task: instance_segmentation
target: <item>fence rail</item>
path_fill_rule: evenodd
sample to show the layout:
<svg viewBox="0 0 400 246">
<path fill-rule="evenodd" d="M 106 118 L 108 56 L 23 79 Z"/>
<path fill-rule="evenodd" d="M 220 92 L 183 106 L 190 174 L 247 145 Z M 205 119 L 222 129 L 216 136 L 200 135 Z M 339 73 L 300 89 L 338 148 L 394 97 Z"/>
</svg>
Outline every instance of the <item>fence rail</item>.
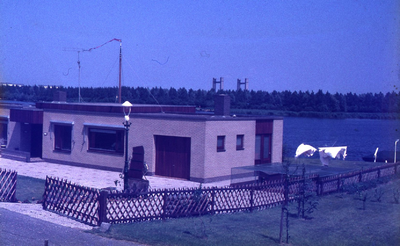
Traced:
<svg viewBox="0 0 400 246">
<path fill-rule="evenodd" d="M 2 169 L 0 167 L 0 202 L 15 202 L 16 200 L 16 196 L 15 198 L 16 192 L 17 176 L 17 172 L 12 170 L 8 170 Z"/>
<path fill-rule="evenodd" d="M 279 205 L 284 202 L 285 185 L 283 180 L 268 181 L 263 183 L 231 187 L 213 188 L 154 190 L 148 192 L 128 193 L 87 188 L 62 180 L 47 177 L 44 198 L 43 208 L 52 211 L 63 214 L 90 225 L 99 225 L 103 222 L 114 223 L 129 223 L 133 222 L 210 214 L 227 213 L 265 209 Z M 311 185 L 311 190 L 318 195 L 323 195 L 342 190 L 344 186 L 377 179 L 396 174 L 400 163 L 394 163 L 359 171 L 326 177 L 319 177 L 318 175 L 308 176 L 304 178 L 294 178 L 290 179 L 287 187 L 289 200 L 295 200 L 307 180 Z"/>
</svg>

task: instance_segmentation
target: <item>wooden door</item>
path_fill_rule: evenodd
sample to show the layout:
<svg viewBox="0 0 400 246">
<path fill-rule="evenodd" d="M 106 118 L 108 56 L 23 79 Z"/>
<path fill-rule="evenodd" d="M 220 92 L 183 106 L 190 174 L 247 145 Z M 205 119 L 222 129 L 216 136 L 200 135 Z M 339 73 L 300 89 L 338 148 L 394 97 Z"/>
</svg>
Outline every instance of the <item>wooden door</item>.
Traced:
<svg viewBox="0 0 400 246">
<path fill-rule="evenodd" d="M 173 177 L 186 179 L 190 179 L 190 157 L 191 139 L 187 137 L 181 137 L 163 136 L 155 135 L 156 157 L 156 167 L 155 174 L 162 176 Z"/>
<path fill-rule="evenodd" d="M 272 145 L 273 124 L 273 120 L 257 120 L 256 122 L 256 126 L 255 159 L 255 164 L 271 163 Z"/>
<path fill-rule="evenodd" d="M 271 135 L 269 134 L 258 134 L 256 135 L 255 152 L 255 164 L 271 163 Z"/>
</svg>

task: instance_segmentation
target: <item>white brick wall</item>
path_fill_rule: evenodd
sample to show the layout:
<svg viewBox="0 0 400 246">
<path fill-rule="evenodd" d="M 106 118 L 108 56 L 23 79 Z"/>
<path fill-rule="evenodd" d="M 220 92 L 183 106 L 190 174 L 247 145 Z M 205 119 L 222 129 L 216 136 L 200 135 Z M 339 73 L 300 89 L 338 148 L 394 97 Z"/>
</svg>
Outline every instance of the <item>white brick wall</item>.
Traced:
<svg viewBox="0 0 400 246">
<path fill-rule="evenodd" d="M 88 113 L 83 114 L 75 112 L 71 113 L 45 112 L 43 122 L 43 133 L 47 133 L 47 135 L 43 137 L 43 158 L 81 164 L 95 165 L 105 167 L 117 168 L 122 171 L 124 164 L 124 156 L 115 154 L 101 153 L 88 152 L 88 145 L 87 130 L 84 126 L 83 123 L 104 124 L 109 125 L 122 126 L 123 117 L 117 117 L 114 115 L 107 115 L 101 116 Z M 50 123 L 50 121 L 69 121 L 74 123 L 72 131 L 72 138 L 71 153 L 65 153 L 57 151 L 54 151 L 54 133 Z"/>
<path fill-rule="evenodd" d="M 282 162 L 282 157 L 283 137 L 283 119 L 281 120 L 274 120 L 273 125 L 272 145 L 272 151 L 271 162 L 274 163 L 278 163 Z"/>
<path fill-rule="evenodd" d="M 226 176 L 231 174 L 231 168 L 233 167 L 254 165 L 255 131 L 255 121 L 207 121 L 206 132 L 205 161 L 205 173 L 204 177 L 205 179 L 221 176 Z M 225 136 L 225 152 L 217 152 L 217 136 L 221 135 Z M 244 135 L 244 150 L 236 150 L 236 135 Z"/>
<path fill-rule="evenodd" d="M 133 123 L 131 127 L 132 131 L 130 137 L 134 139 L 130 141 L 130 144 L 137 145 L 144 145 L 145 153 L 145 160 L 149 166 L 149 171 L 155 173 L 155 152 L 154 135 L 172 136 L 181 137 L 191 137 L 191 150 L 190 161 L 191 165 L 190 170 L 190 176 L 201 178 L 204 174 L 204 169 L 202 165 L 204 162 L 204 152 L 205 130 L 205 121 L 188 121 L 168 119 L 160 119 L 138 118 L 135 117 L 130 119 Z"/>
</svg>

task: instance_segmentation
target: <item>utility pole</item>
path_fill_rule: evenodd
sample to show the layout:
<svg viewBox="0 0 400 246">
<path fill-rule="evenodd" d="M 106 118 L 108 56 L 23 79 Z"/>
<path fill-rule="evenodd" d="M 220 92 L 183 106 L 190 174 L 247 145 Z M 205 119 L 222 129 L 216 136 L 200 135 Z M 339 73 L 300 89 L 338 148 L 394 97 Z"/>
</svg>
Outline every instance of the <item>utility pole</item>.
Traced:
<svg viewBox="0 0 400 246">
<path fill-rule="evenodd" d="M 81 90 L 80 82 L 81 72 L 80 57 L 80 51 L 77 51 L 78 55 L 78 62 L 77 60 L 79 72 L 78 73 L 78 101 L 80 104 L 81 100 L 81 93 L 80 88 Z"/>
<path fill-rule="evenodd" d="M 80 90 L 81 88 L 80 83 L 81 71 L 80 56 L 80 52 L 84 50 L 83 49 L 77 48 L 64 48 L 64 51 L 70 51 L 77 52 L 77 56 L 78 58 L 77 62 L 78 66 L 78 101 L 80 104 L 81 100 L 81 95 Z"/>
<path fill-rule="evenodd" d="M 120 46 L 119 63 L 119 83 L 118 100 L 119 104 L 121 104 L 121 85 L 122 69 L 122 43 L 120 40 Z"/>
</svg>

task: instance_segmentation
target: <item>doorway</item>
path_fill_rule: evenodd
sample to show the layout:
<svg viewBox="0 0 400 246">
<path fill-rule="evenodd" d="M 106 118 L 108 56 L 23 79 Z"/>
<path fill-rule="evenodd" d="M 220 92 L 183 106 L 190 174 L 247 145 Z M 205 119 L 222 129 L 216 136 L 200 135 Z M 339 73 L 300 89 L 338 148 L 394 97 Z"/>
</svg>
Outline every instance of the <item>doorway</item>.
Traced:
<svg viewBox="0 0 400 246">
<path fill-rule="evenodd" d="M 31 130 L 30 149 L 30 153 L 32 158 L 42 158 L 42 146 L 43 138 L 42 140 L 43 130 L 43 125 L 41 124 L 30 124 L 31 126 Z"/>
<path fill-rule="evenodd" d="M 189 180 L 190 178 L 190 160 L 191 138 L 187 137 L 179 137 L 165 136 L 155 135 L 156 159 L 156 167 L 155 174 L 157 175 L 171 177 L 181 178 Z"/>
</svg>

